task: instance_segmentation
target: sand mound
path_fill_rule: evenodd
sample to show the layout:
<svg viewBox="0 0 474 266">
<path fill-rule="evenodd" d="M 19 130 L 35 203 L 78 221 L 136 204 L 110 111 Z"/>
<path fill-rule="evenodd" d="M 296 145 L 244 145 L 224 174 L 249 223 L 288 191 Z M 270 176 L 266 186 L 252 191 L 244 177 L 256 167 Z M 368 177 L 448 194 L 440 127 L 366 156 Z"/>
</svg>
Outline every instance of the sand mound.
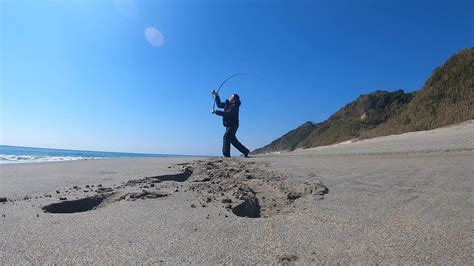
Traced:
<svg viewBox="0 0 474 266">
<path fill-rule="evenodd" d="M 87 185 L 83 188 L 76 186 L 44 195 L 47 200 L 53 202 L 41 208 L 44 212 L 63 214 L 96 210 L 119 201 L 131 201 L 166 198 L 176 193 L 196 193 L 200 202 L 197 204 L 193 203 L 191 207 L 207 207 L 211 202 L 240 217 L 257 218 L 270 217 L 277 214 L 289 213 L 304 209 L 318 200 L 324 199 L 324 195 L 328 193 L 329 189 L 321 183 L 295 183 L 290 177 L 278 172 L 271 171 L 266 167 L 255 162 L 239 159 L 212 159 L 210 160 L 199 160 L 188 163 L 173 165 L 169 168 L 175 168 L 178 173 L 133 179 L 111 187 L 104 187 L 100 184 Z M 32 196 L 25 196 L 22 200 L 30 200 Z M 57 199 L 51 195 L 56 195 Z"/>
<path fill-rule="evenodd" d="M 225 204 L 224 207 L 232 210 L 235 215 L 250 218 L 269 217 L 276 214 L 292 212 L 303 208 L 314 200 L 318 200 L 323 199 L 325 194 L 329 193 L 329 189 L 320 183 L 312 183 L 297 184 L 290 181 L 289 177 L 279 173 L 265 170 L 256 163 L 238 159 L 215 159 L 217 160 L 197 161 L 181 166 L 188 169 L 192 169 L 193 173 L 188 180 L 191 189 L 196 191 L 208 199 L 219 201 Z"/>
</svg>

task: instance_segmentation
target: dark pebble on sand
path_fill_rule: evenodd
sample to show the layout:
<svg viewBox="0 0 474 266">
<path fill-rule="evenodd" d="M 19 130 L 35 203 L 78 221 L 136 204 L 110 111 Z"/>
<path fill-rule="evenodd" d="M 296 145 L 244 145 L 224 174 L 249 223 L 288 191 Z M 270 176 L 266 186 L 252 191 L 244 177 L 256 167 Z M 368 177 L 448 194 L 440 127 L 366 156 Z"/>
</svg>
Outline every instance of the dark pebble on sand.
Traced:
<svg viewBox="0 0 474 266">
<path fill-rule="evenodd" d="M 287 264 L 297 261 L 299 259 L 298 256 L 294 255 L 290 255 L 288 256 L 280 256 L 278 260 L 280 264 L 281 263 L 283 264 Z"/>
<path fill-rule="evenodd" d="M 0 197 L 0 202 L 2 203 L 7 202 L 8 198 L 7 200 L 7 197 Z"/>
<path fill-rule="evenodd" d="M 213 200 L 209 197 L 207 197 L 206 202 L 208 203 L 212 201 Z"/>
<path fill-rule="evenodd" d="M 2 217 L 6 217 L 6 215 L 4 214 L 2 214 Z"/>
<path fill-rule="evenodd" d="M 67 198 L 65 197 L 59 197 L 59 200 L 67 200 Z"/>
<path fill-rule="evenodd" d="M 318 184 L 315 188 L 315 193 L 318 195 L 323 195 L 328 194 L 329 190 L 327 187 L 321 184 Z"/>
<path fill-rule="evenodd" d="M 148 185 L 151 187 L 155 187 L 155 184 L 151 183 L 153 184 Z"/>
<path fill-rule="evenodd" d="M 195 204 L 191 204 L 191 208 L 196 208 L 196 205 Z"/>
<path fill-rule="evenodd" d="M 168 196 L 169 195 L 165 193 L 161 193 L 160 192 L 156 193 L 151 193 L 146 196 L 146 198 L 149 198 L 154 199 Z"/>
<path fill-rule="evenodd" d="M 130 193 L 129 197 L 132 199 L 136 199 L 141 198 L 143 199 L 146 196 L 150 194 L 148 191 L 144 190 L 142 192 L 138 192 Z"/>
<path fill-rule="evenodd" d="M 56 190 L 56 193 L 59 194 L 61 192 L 58 190 Z"/>
<path fill-rule="evenodd" d="M 301 197 L 301 194 L 296 192 L 290 192 L 287 196 L 287 197 L 289 200 L 293 200 L 297 199 Z"/>
<path fill-rule="evenodd" d="M 31 198 L 29 196 L 25 196 L 24 195 L 23 200 L 29 200 Z"/>
<path fill-rule="evenodd" d="M 226 198 L 222 200 L 222 203 L 232 203 L 232 200 L 230 198 Z"/>
<path fill-rule="evenodd" d="M 97 190 L 99 193 L 109 192 L 113 192 L 113 189 L 111 188 L 102 188 L 102 187 Z"/>
<path fill-rule="evenodd" d="M 86 184 L 85 188 L 89 188 L 91 186 L 87 185 Z"/>
</svg>

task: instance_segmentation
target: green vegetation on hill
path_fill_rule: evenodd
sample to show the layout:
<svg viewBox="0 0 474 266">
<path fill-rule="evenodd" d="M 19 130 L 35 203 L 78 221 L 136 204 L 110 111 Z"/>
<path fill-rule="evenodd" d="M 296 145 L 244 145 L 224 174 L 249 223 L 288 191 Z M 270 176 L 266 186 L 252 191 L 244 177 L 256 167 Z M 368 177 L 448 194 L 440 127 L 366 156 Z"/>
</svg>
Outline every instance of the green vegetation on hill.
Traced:
<svg viewBox="0 0 474 266">
<path fill-rule="evenodd" d="M 375 128 L 395 115 L 412 100 L 414 93 L 405 93 L 401 90 L 393 92 L 379 91 L 366 95 L 363 95 L 334 114 L 328 119 L 320 124 L 307 138 L 302 141 L 300 147 L 305 148 L 331 144 L 348 140 L 359 137 L 368 130 Z"/>
<path fill-rule="evenodd" d="M 287 150 L 291 151 L 298 148 L 307 148 L 331 144 L 357 138 L 365 138 L 395 134 L 411 131 L 427 130 L 472 119 L 474 118 L 474 48 L 468 48 L 451 57 L 444 65 L 434 70 L 433 74 L 426 82 L 422 89 L 416 93 L 405 93 L 401 90 L 393 92 L 377 91 L 366 95 L 362 95 L 357 99 L 344 107 L 323 122 L 319 123 L 308 122 L 291 131 L 262 148 L 257 149 L 252 153 L 264 153 Z"/>
<path fill-rule="evenodd" d="M 254 153 L 262 153 L 286 150 L 293 150 L 297 148 L 306 148 L 330 144 L 351 139 L 358 137 L 363 133 L 370 129 L 374 128 L 384 122 L 402 109 L 413 97 L 413 93 L 405 93 L 401 90 L 393 92 L 379 91 L 366 95 L 363 95 L 334 114 L 328 119 L 321 123 L 314 123 L 308 122 L 291 131 L 264 147 L 254 151 Z"/>
<path fill-rule="evenodd" d="M 376 129 L 367 132 L 363 137 L 373 137 L 393 134 L 397 134 L 412 131 L 428 130 L 472 119 L 474 118 L 474 48 L 468 48 L 451 57 L 444 65 L 434 70 L 433 74 L 425 83 L 423 87 L 409 104 L 397 115 Z"/>
</svg>

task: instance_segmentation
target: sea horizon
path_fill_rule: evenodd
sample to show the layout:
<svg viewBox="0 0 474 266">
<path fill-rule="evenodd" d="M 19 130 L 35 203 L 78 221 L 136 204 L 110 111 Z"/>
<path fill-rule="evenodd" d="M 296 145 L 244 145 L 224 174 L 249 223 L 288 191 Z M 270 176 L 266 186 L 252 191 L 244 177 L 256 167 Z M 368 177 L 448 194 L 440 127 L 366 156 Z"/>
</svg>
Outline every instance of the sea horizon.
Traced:
<svg viewBox="0 0 474 266">
<path fill-rule="evenodd" d="M 87 160 L 93 160 L 117 158 L 153 158 L 176 157 L 199 157 L 203 155 L 193 155 L 171 154 L 148 153 L 130 152 L 102 151 L 85 150 L 39 147 L 32 147 L 8 145 L 0 145 L 0 164 L 25 163 L 55 162 L 60 161 Z"/>
</svg>

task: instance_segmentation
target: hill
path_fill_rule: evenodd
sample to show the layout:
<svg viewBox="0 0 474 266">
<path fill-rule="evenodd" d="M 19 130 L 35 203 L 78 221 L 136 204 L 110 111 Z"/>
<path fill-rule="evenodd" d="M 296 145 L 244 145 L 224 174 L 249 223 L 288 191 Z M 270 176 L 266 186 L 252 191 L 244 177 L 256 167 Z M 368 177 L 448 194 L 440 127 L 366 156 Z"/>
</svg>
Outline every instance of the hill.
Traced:
<svg viewBox="0 0 474 266">
<path fill-rule="evenodd" d="M 265 146 L 254 151 L 253 153 L 266 153 L 286 150 L 290 151 L 299 148 L 307 148 L 331 144 L 357 138 L 368 138 L 412 131 L 427 130 L 468 120 L 474 119 L 474 48 L 466 48 L 448 59 L 444 65 L 434 70 L 432 75 L 425 83 L 422 89 L 415 93 L 406 93 L 401 90 L 392 92 L 384 91 L 377 91 L 361 96 L 341 109 L 326 120 L 320 123 L 307 122 Z"/>
<path fill-rule="evenodd" d="M 293 150 L 299 148 L 306 148 L 330 144 L 351 139 L 355 137 L 359 137 L 367 131 L 376 127 L 386 121 L 402 109 L 413 97 L 414 93 L 405 93 L 401 90 L 393 92 L 381 91 L 377 91 L 367 95 L 362 95 L 357 99 L 341 109 L 324 122 L 318 123 L 307 122 L 262 148 L 255 150 L 254 153 L 265 153 L 286 150 Z"/>
<path fill-rule="evenodd" d="M 402 133 L 412 131 L 428 130 L 469 120 L 474 118 L 474 48 L 468 48 L 451 57 L 444 65 L 434 70 L 433 74 L 425 83 L 423 87 L 409 104 L 396 116 L 377 128 L 366 133 L 364 137 L 371 137 Z"/>
</svg>

